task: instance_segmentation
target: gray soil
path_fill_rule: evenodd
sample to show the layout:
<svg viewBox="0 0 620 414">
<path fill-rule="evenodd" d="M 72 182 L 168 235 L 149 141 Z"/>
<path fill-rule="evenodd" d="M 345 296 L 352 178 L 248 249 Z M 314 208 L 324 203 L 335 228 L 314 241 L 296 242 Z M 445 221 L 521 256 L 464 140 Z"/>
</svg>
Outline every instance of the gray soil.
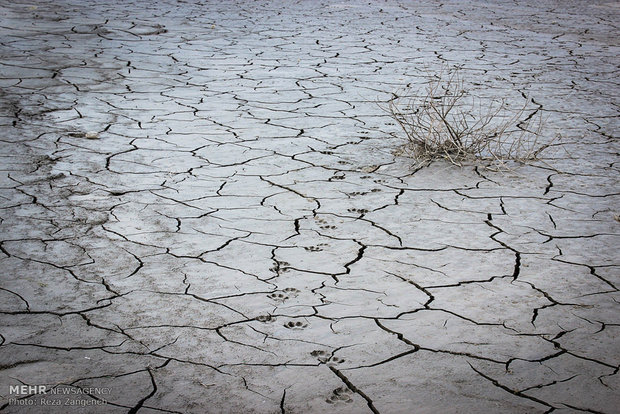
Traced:
<svg viewBox="0 0 620 414">
<path fill-rule="evenodd" d="M 617 413 L 620 406 L 620 262 L 618 104 L 620 3 L 600 1 L 261 1 L 16 1 L 0 0 L 0 411 L 6 413 Z M 415 169 L 413 160 L 398 154 L 404 134 L 381 107 L 401 88 L 423 84 L 444 63 L 461 66 L 476 96 L 503 98 L 546 120 L 543 140 L 561 134 L 563 143 L 544 152 L 545 160 L 497 171 L 476 163 L 459 168 L 441 161 Z M 20 389 L 18 385 L 44 386 L 48 393 Z"/>
</svg>

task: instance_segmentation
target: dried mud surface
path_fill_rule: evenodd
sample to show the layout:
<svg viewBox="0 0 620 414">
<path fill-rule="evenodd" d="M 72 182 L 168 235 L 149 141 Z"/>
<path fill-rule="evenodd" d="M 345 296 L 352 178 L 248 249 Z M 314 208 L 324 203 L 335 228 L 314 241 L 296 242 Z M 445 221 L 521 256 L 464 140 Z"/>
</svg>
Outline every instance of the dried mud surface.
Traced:
<svg viewBox="0 0 620 414">
<path fill-rule="evenodd" d="M 532 1 L 238 2 L 127 1 L 120 4 L 66 0 L 0 3 L 0 412 L 257 413 L 507 413 L 614 413 L 620 407 L 618 157 L 619 2 Z M 481 96 L 503 96 L 547 118 L 546 134 L 561 133 L 565 145 L 550 152 L 548 161 L 498 173 L 475 165 L 460 169 L 440 163 L 412 170 L 410 160 L 394 154 L 403 134 L 380 107 L 400 88 L 422 82 L 442 62 L 461 65 Z M 19 395 L 20 405 L 10 401 L 9 386 L 24 384 L 86 391 L 71 400 L 107 402 L 87 407 L 32 407 L 41 395 Z M 94 395 L 92 388 L 109 388 L 109 395 Z"/>
</svg>

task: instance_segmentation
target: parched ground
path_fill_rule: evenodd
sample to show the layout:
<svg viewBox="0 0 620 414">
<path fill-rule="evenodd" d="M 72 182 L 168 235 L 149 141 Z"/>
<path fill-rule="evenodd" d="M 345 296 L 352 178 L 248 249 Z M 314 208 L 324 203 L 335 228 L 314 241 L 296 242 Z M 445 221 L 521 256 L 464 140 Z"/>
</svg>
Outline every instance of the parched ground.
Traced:
<svg viewBox="0 0 620 414">
<path fill-rule="evenodd" d="M 327 413 L 617 413 L 620 406 L 620 304 L 618 117 L 620 3 L 608 1 L 277 1 L 0 1 L 0 411 L 8 413 Z M 504 98 L 527 109 L 524 115 L 546 117 L 545 140 L 561 133 L 563 146 L 549 149 L 547 162 L 497 172 L 474 164 L 460 168 L 439 162 L 415 170 L 412 161 L 396 154 L 403 134 L 381 107 L 401 88 L 422 83 L 443 63 L 459 65 L 480 96 Z M 45 385 L 48 394 L 18 393 L 10 385 Z M 51 391 L 75 393 L 68 400 Z"/>
</svg>

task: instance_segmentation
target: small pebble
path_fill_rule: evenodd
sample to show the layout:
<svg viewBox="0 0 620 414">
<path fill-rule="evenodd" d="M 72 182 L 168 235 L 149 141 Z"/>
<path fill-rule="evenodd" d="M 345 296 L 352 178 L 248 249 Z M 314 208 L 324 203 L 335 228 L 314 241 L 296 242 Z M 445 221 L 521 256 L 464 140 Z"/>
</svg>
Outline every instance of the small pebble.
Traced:
<svg viewBox="0 0 620 414">
<path fill-rule="evenodd" d="M 94 131 L 90 131 L 85 134 L 85 138 L 90 139 L 98 139 L 99 137 L 98 133 Z"/>
</svg>

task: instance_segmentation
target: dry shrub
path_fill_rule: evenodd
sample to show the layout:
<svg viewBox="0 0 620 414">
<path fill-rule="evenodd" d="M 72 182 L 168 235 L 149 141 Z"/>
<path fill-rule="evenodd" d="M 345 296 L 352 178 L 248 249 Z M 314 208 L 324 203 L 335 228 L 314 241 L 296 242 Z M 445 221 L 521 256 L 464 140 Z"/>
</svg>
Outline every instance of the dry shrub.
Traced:
<svg viewBox="0 0 620 414">
<path fill-rule="evenodd" d="M 409 88 L 398 94 L 388 104 L 387 109 L 390 115 L 400 126 L 406 135 L 407 142 L 401 150 L 421 163 L 443 158 L 460 167 L 464 161 L 485 160 L 505 166 L 507 161 L 525 162 L 539 159 L 541 153 L 555 142 L 559 136 L 547 142 L 542 142 L 541 137 L 544 122 L 540 111 L 535 110 L 528 114 L 528 100 L 521 107 L 510 106 L 505 99 L 483 98 L 471 94 L 467 89 L 459 68 L 444 66 L 439 73 L 429 76 L 426 84 L 418 88 Z"/>
</svg>

